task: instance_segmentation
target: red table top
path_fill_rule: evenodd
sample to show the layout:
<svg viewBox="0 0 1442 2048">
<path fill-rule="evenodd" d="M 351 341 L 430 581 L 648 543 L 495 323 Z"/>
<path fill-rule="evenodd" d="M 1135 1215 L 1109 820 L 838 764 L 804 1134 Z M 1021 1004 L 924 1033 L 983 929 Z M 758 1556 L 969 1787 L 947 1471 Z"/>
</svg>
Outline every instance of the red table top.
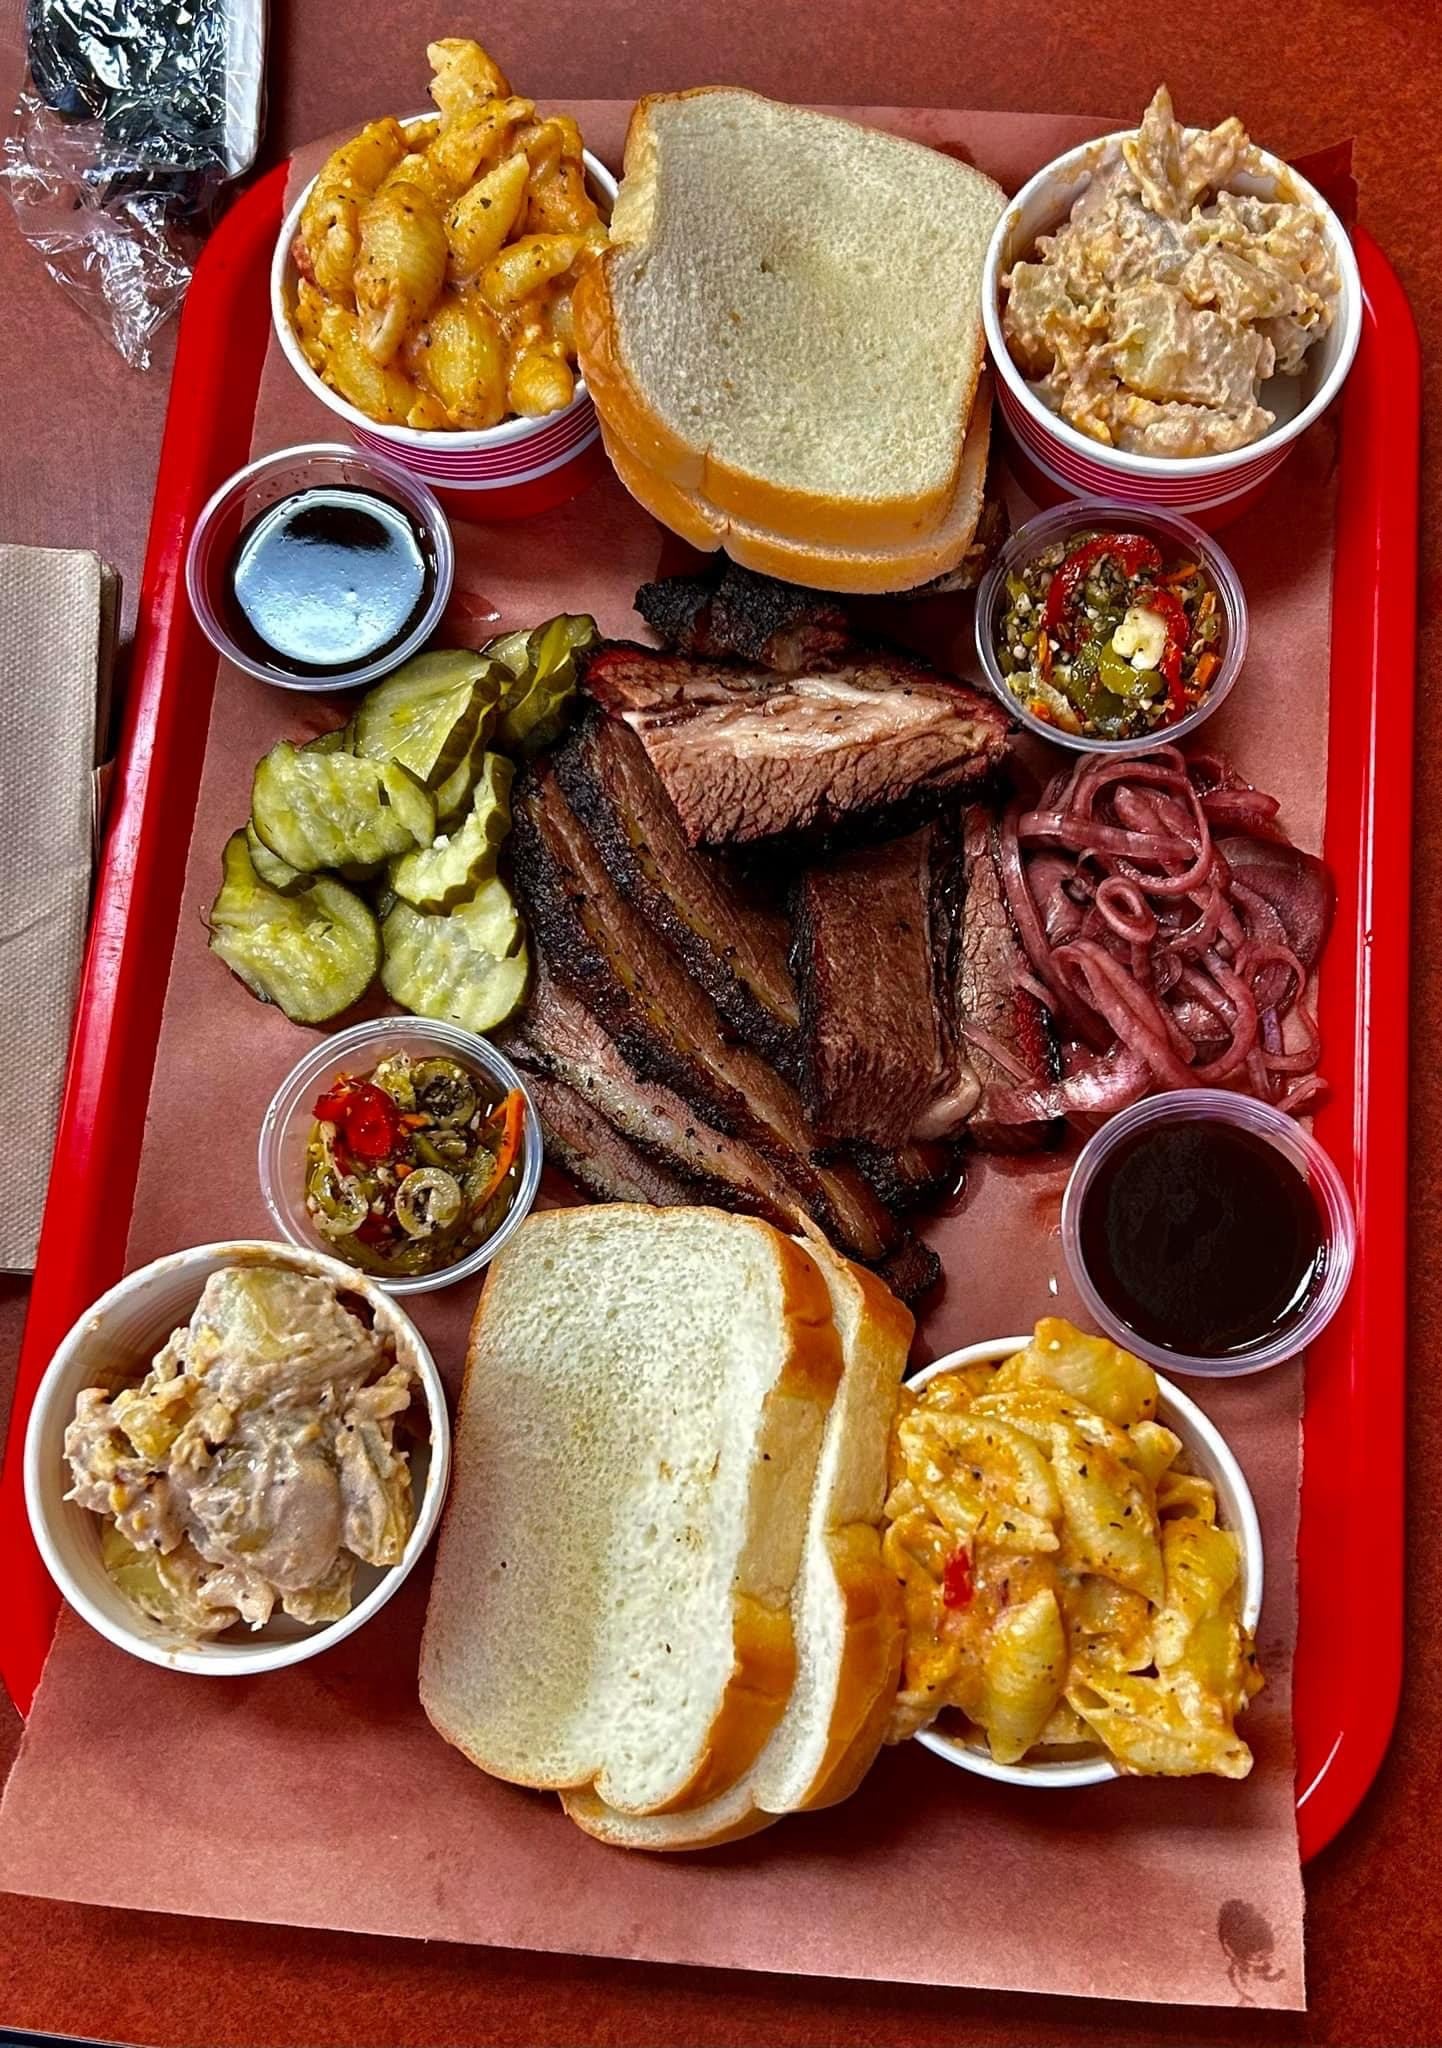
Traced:
<svg viewBox="0 0 1442 2048">
<path fill-rule="evenodd" d="M 1419 1484 L 1409 1514 L 1409 1665 L 1397 1735 L 1373 1793 L 1356 1820 L 1308 1872 L 1310 2015 L 1242 2015 L 684 1971 L 141 1915 L 7 1897 L 0 1915 L 0 2025 L 149 2043 L 482 2043 L 1272 2042 L 1405 2044 L 1437 2039 L 1442 1996 L 1442 1849 L 1431 1802 L 1442 1743 L 1430 1706 L 1442 1688 L 1442 1524 Z M 1442 229 L 1430 142 L 1442 83 L 1442 43 L 1429 29 L 1430 7 L 1295 0 L 1284 22 L 1238 0 L 1212 0 L 1181 37 L 1146 0 L 1107 0 L 1065 11 L 1044 0 L 890 0 L 890 4 L 675 0 L 655 9 L 617 0 L 558 10 L 493 8 L 483 24 L 430 1 L 404 9 L 370 0 L 363 35 L 337 44 L 335 8 L 295 0 L 273 10 L 266 163 L 308 138 L 392 105 L 397 77 L 419 77 L 425 40 L 463 27 L 490 39 L 514 78 L 553 102 L 726 80 L 806 100 L 1136 113 L 1164 75 L 1186 119 L 1211 120 L 1236 111 L 1267 146 L 1289 155 L 1353 134 L 1365 221 L 1395 264 L 1418 312 L 1429 403 L 1442 388 L 1442 316 L 1436 308 Z M 0 539 L 97 548 L 123 571 L 133 610 L 166 395 L 166 367 L 135 376 L 53 285 L 0 206 L 0 358 L 7 364 L 6 459 L 0 465 Z M 1442 1082 L 1428 1062 L 1423 1023 L 1438 1013 L 1442 967 L 1420 944 L 1415 958 L 1413 1136 L 1419 1171 L 1413 1234 L 1411 1434 L 1422 1473 L 1442 1454 L 1442 1383 L 1426 1367 L 1442 1333 L 1435 1248 L 1442 1192 L 1422 1167 L 1442 1145 Z M 1442 659 L 1424 634 L 1418 685 L 1417 932 L 1436 929 L 1442 834 L 1430 740 L 1442 733 Z M 1423 445 L 1422 619 L 1442 590 L 1442 471 L 1435 446 Z M 0 1407 L 6 1401 L 24 1307 L 24 1287 L 0 1280 Z M 15 8 L 0 16 L 0 107 L 10 105 L 20 66 Z M 18 1740 L 18 1720 L 0 1699 L 0 1768 Z M 877 1902 L 880 1909 L 925 1911 L 925 1901 Z M 1366 1615 L 1346 1615 L 1338 1627 L 1365 1631 Z"/>
</svg>

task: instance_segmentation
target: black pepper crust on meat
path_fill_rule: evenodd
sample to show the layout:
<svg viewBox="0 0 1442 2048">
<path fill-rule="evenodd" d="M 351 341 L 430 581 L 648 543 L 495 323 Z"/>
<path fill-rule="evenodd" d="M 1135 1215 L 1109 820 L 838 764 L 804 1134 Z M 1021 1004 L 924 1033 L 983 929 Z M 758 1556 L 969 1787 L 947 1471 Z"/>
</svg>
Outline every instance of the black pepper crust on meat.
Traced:
<svg viewBox="0 0 1442 2048">
<path fill-rule="evenodd" d="M 785 915 L 748 892 L 732 867 L 688 845 L 673 808 L 639 740 L 623 721 L 608 719 L 594 709 L 579 721 L 552 757 L 566 800 L 591 836 L 614 883 L 670 945 L 711 998 L 731 1031 L 794 1079 L 799 1067 L 799 1003 L 787 960 L 789 936 Z"/>
<path fill-rule="evenodd" d="M 542 757 L 518 783 L 514 811 L 514 873 L 539 962 L 584 1005 L 638 1083 L 659 1083 L 690 1107 L 692 1117 L 748 1147 L 768 1163 L 773 1186 L 783 1183 L 789 1215 L 808 1213 L 851 1254 L 874 1264 L 901 1248 L 907 1233 L 852 1165 L 819 1160 L 817 1140 L 794 1089 L 759 1054 L 726 1038 L 714 1005 L 660 936 L 614 887 L 594 844 L 569 806 L 552 760 Z"/>
<path fill-rule="evenodd" d="M 704 658 L 733 659 L 788 674 L 840 658 L 856 639 L 846 610 L 834 598 L 751 571 L 729 561 L 723 553 L 709 574 L 667 578 L 641 585 L 634 596 L 635 609 L 669 650 Z"/>
<path fill-rule="evenodd" d="M 839 662 L 790 674 L 656 652 L 630 643 L 611 642 L 590 650 L 583 663 L 583 689 L 606 710 L 627 722 L 643 742 L 692 845 L 732 848 L 883 836 L 929 817 L 951 796 L 973 792 L 997 775 L 1009 751 L 1013 724 L 997 701 L 965 684 L 946 679 L 917 658 L 882 649 L 854 650 Z"/>
<path fill-rule="evenodd" d="M 588 1151 L 590 1164 L 573 1177 L 606 1199 L 637 1199 L 612 1191 L 625 1180 L 636 1186 L 651 1176 L 661 1191 L 638 1198 L 654 1201 L 709 1204 L 756 1214 L 789 1231 L 804 1226 L 811 1210 L 771 1163 L 741 1141 L 721 1133 L 675 1092 L 635 1074 L 595 1016 L 552 975 L 543 958 L 538 958 L 526 1009 L 497 1038 L 505 1051 L 532 1079 L 542 1077 L 565 1094 L 551 1099 L 563 1146 Z"/>
</svg>

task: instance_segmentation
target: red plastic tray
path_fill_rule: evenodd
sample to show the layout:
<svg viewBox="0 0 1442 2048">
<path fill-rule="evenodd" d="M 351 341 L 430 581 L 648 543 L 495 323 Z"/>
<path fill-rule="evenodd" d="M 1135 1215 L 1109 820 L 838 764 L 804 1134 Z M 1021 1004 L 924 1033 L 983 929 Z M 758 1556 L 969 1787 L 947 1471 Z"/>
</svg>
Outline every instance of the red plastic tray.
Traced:
<svg viewBox="0 0 1442 2048">
<path fill-rule="evenodd" d="M 1346 1304 L 1307 1362 L 1299 1570 L 1300 1627 L 1296 1666 L 1297 1807 L 1303 1856 L 1315 1855 L 1357 1809 L 1385 1753 L 1395 1713 L 1402 1663 L 1408 973 L 1420 362 L 1412 314 L 1392 268 L 1364 230 L 1355 239 L 1365 299 L 1361 349 L 1345 394 L 1333 616 L 1325 854 L 1339 894 L 1320 1007 L 1333 1091 L 1316 1128 L 1354 1188 L 1360 1225 L 1359 1262 Z M 57 1343 L 78 1315 L 120 1274 L 217 664 L 185 602 L 182 558 L 194 517 L 214 487 L 246 459 L 268 331 L 267 265 L 282 213 L 284 166 L 259 181 L 222 222 L 195 275 L 181 329 L 141 593 L 121 762 L 105 845 L 0 1495 L 0 1550 L 6 1585 L 0 1668 L 17 1707 L 28 1712 L 54 1626 L 58 1599 L 29 1536 L 20 1481 L 24 1428 L 34 1391 Z M 1365 1636 L 1338 1625 L 1337 1616 L 1367 1615 Z"/>
</svg>

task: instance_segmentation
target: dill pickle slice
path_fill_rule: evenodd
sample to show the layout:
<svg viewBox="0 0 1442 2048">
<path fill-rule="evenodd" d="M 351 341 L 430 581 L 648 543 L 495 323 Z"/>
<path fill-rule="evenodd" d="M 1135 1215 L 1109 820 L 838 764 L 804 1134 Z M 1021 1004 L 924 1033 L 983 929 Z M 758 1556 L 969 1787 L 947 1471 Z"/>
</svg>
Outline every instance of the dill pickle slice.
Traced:
<svg viewBox="0 0 1442 2048">
<path fill-rule="evenodd" d="M 302 751 L 326 754 L 354 752 L 355 729 L 354 720 L 350 720 L 341 726 L 317 735 L 303 743 Z"/>
<path fill-rule="evenodd" d="M 495 721 L 503 677 L 484 654 L 466 650 L 433 651 L 416 657 L 366 694 L 355 715 L 355 752 L 367 758 L 400 762 L 430 789 L 438 788 L 461 765 L 474 744 Z"/>
<path fill-rule="evenodd" d="M 486 744 L 492 720 L 484 720 L 482 733 L 473 744 L 461 763 L 433 792 L 436 806 L 438 829 L 448 829 L 465 813 L 486 756 Z"/>
<path fill-rule="evenodd" d="M 379 927 L 368 905 L 353 891 L 329 877 L 318 877 L 302 892 L 287 896 L 263 883 L 253 864 L 244 830 L 230 837 L 224 849 L 222 886 L 210 913 L 210 948 L 260 999 L 276 1004 L 294 1023 L 323 1024 L 357 1002 L 372 982 L 381 962 Z"/>
<path fill-rule="evenodd" d="M 505 885 L 495 876 L 484 881 L 472 899 L 444 915 L 428 915 L 399 900 L 386 918 L 382 932 L 384 951 L 381 978 L 388 995 L 413 1014 L 447 1021 L 479 1034 L 495 1029 L 513 1013 L 525 996 L 529 967 L 521 921 Z"/>
<path fill-rule="evenodd" d="M 248 822 L 244 831 L 250 856 L 257 875 L 266 885 L 286 895 L 291 895 L 310 885 L 314 878 L 311 874 L 299 871 L 270 850 L 256 831 L 253 822 Z"/>
<path fill-rule="evenodd" d="M 394 762 L 363 759 L 349 754 L 308 752 L 282 741 L 257 765 L 252 790 L 252 822 L 263 843 L 288 865 L 307 874 L 326 867 L 363 871 L 432 839 L 436 825 L 433 799 L 411 772 Z"/>
<path fill-rule="evenodd" d="M 529 645 L 531 637 L 531 629 L 521 629 L 506 635 L 500 636 L 487 643 L 483 651 L 488 658 L 499 662 L 508 670 L 513 678 L 520 678 L 525 674 L 529 665 Z"/>
<path fill-rule="evenodd" d="M 503 755 L 486 753 L 466 818 L 448 835 L 440 835 L 430 847 L 417 849 L 390 863 L 389 882 L 397 894 L 418 910 L 433 913 L 448 912 L 473 897 L 479 884 L 495 872 L 497 853 L 511 826 L 510 794 L 514 773 L 513 764 Z"/>
<path fill-rule="evenodd" d="M 522 636 L 512 634 L 489 644 L 486 652 L 508 669 L 512 678 L 503 695 L 496 743 L 510 753 L 532 754 L 558 737 L 568 720 L 577 685 L 575 657 L 579 651 L 594 644 L 599 636 L 595 621 L 588 615 L 562 615 L 542 623 L 524 636 L 524 657 L 518 644 Z"/>
</svg>

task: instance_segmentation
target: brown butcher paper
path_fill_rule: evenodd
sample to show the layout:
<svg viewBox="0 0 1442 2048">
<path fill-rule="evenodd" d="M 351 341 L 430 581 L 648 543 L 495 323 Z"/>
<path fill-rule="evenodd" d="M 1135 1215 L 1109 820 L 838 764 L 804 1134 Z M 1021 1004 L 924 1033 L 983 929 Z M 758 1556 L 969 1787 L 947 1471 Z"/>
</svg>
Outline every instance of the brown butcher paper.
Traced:
<svg viewBox="0 0 1442 2048">
<path fill-rule="evenodd" d="M 1246 1782 L 1128 1780 L 1066 1793 L 995 1787 L 911 1745 L 886 1752 L 852 1801 L 710 1854 L 662 1859 L 608 1849 L 575 1831 L 554 1799 L 489 1780 L 434 1735 L 417 1704 L 415 1676 L 427 1570 L 358 1635 L 304 1666 L 256 1679 L 208 1681 L 142 1665 L 64 1614 L 0 1817 L 0 1884 L 18 1891 L 139 1908 L 747 1969 L 1211 2004 L 1301 2007 L 1303 1905 L 1295 1827 L 1290 1713 L 1302 1369 L 1298 1365 L 1199 1391 L 1245 1467 L 1262 1517 L 1268 1583 L 1258 1647 L 1269 1684 L 1242 1724 L 1257 1761 Z M 130 1239 L 132 1266 L 189 1242 L 271 1232 L 255 1179 L 254 1136 L 268 1096 L 315 1035 L 258 1005 L 206 950 L 205 922 L 226 834 L 245 818 L 253 762 L 281 735 L 301 736 L 340 716 L 223 669 L 218 682 Z M 1253 607 L 1248 668 L 1207 737 L 1281 800 L 1284 825 L 1303 848 L 1321 846 L 1335 443 L 1327 422 L 1307 437 L 1266 500 L 1225 534 Z M 919 1330 L 916 1360 L 1075 1308 L 1057 1237 L 1065 1160 L 977 1164 L 962 1200 L 926 1232 L 946 1264 L 946 1285 Z M 511 629 L 561 609 L 594 612 L 605 632 L 636 635 L 631 592 L 659 566 L 662 536 L 609 476 L 573 503 L 534 521 L 459 529 L 461 582 Z M 1011 188 L 1051 156 L 1115 122 L 859 108 L 863 117 L 967 154 Z M 255 450 L 337 435 L 337 422 L 302 390 L 272 344 L 259 399 Z M 475 1286 L 415 1298 L 412 1310 L 455 1392 Z M 576 108 L 592 148 L 616 163 L 628 109 L 601 102 Z M 969 608 L 954 601 L 916 607 L 905 628 L 927 641 L 969 625 Z M 398 81 L 398 108 L 420 96 Z"/>
</svg>

